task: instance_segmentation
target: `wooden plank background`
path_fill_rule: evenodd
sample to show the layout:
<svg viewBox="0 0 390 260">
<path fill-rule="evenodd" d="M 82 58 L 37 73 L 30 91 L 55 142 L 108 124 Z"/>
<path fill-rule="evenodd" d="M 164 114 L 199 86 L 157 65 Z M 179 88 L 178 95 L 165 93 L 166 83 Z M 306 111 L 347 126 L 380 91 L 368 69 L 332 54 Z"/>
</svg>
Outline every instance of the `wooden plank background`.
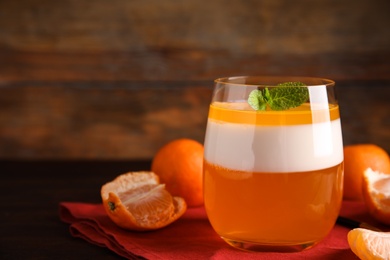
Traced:
<svg viewBox="0 0 390 260">
<path fill-rule="evenodd" d="M 36 0 L 0 0 L 0 159 L 150 159 L 159 147 L 170 140 L 181 137 L 190 137 L 202 143 L 213 81 L 217 77 L 240 75 L 298 75 L 327 77 L 337 81 L 343 123 L 344 143 L 373 142 L 390 151 L 389 121 L 390 57 L 390 2 L 385 0 L 324 0 L 206 1 L 115 0 L 111 1 L 66 0 L 62 1 Z"/>
<path fill-rule="evenodd" d="M 64 0 L 60 1 L 42 0 L 1 0 L 0 5 L 0 46 L 14 48 L 20 50 L 47 51 L 101 51 L 110 50 L 143 52 L 151 48 L 160 49 L 179 49 L 224 50 L 234 54 L 241 53 L 267 54 L 274 53 L 299 53 L 303 54 L 340 52 L 387 52 L 390 44 L 388 25 L 390 21 L 389 15 L 390 5 L 387 0 L 297 0 L 293 1 L 285 0 L 233 0 L 229 1 L 219 0 L 208 1 L 186 0 L 136 0 L 132 1 L 124 0 Z"/>
</svg>

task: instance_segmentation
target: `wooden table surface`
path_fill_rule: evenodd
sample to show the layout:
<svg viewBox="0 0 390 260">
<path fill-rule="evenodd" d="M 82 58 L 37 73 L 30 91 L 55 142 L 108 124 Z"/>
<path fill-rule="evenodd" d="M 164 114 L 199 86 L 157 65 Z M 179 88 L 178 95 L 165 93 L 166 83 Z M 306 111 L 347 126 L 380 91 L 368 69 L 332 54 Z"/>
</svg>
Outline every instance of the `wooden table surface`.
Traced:
<svg viewBox="0 0 390 260">
<path fill-rule="evenodd" d="M 150 166 L 149 161 L 20 161 L 0 161 L 0 170 L 2 178 L 0 185 L 1 200 L 4 207 L 0 212 L 0 259 L 114 259 L 122 259 L 107 249 L 92 245 L 83 240 L 70 236 L 69 225 L 60 221 L 58 211 L 59 202 L 66 201 L 94 203 L 100 203 L 100 187 L 118 175 L 130 170 L 147 170 Z"/>
</svg>

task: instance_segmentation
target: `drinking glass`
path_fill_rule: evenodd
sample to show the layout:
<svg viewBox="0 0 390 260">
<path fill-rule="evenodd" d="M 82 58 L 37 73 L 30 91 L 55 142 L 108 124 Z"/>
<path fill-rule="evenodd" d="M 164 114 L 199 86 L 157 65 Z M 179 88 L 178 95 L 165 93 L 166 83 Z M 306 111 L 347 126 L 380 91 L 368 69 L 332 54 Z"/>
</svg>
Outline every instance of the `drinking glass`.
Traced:
<svg viewBox="0 0 390 260">
<path fill-rule="evenodd" d="M 221 238 L 234 247 L 251 251 L 300 251 L 310 247 L 322 240 L 331 230 L 334 225 L 340 209 L 342 198 L 343 172 L 343 147 L 339 108 L 335 95 L 335 82 L 327 79 L 303 77 L 279 77 L 243 76 L 216 79 L 209 111 L 204 146 L 204 195 L 206 212 L 213 228 Z M 276 88 L 286 88 L 279 83 L 304 83 L 294 88 L 307 91 L 307 100 L 296 107 L 275 109 L 271 107 L 272 100 L 264 105 L 263 110 L 256 110 L 249 105 L 248 98 L 253 90 L 271 93 Z M 274 100 L 278 98 L 278 94 L 274 94 Z"/>
</svg>

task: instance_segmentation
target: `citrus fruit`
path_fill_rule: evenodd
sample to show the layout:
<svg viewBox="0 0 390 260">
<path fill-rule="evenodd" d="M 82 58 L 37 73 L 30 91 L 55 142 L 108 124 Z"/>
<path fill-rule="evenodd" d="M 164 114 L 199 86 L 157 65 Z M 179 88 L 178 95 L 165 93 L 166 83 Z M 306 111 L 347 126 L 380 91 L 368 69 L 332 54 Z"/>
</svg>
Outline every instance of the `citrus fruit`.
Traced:
<svg viewBox="0 0 390 260">
<path fill-rule="evenodd" d="M 166 190 L 164 184 L 160 184 L 158 176 L 152 172 L 130 172 L 120 175 L 112 181 L 107 183 L 102 186 L 101 191 L 102 202 L 107 213 L 114 223 L 125 229 L 142 231 L 147 230 L 152 230 L 164 227 L 178 219 L 186 210 L 186 204 L 183 198 L 177 197 L 172 197 L 170 193 Z"/>
<path fill-rule="evenodd" d="M 381 232 L 360 228 L 356 228 L 348 232 L 348 242 L 352 251 L 362 260 L 386 259 L 390 260 L 390 232 Z"/>
<path fill-rule="evenodd" d="M 363 181 L 363 195 L 369 212 L 372 217 L 381 222 L 385 224 L 390 225 L 390 172 L 386 173 L 382 173 L 378 171 L 373 171 L 370 167 L 364 172 Z"/>
<path fill-rule="evenodd" d="M 362 188 L 363 174 L 367 168 L 371 168 L 376 171 L 385 172 L 390 172 L 390 163 L 389 156 L 385 150 L 378 146 L 374 144 L 358 144 L 354 145 L 344 146 L 344 189 L 343 198 L 347 200 L 363 200 Z"/>
<path fill-rule="evenodd" d="M 203 175 L 202 171 L 203 165 L 203 145 L 194 140 L 184 138 L 171 141 L 159 149 L 152 160 L 151 170 L 159 176 L 161 181 L 166 184 L 166 189 L 174 196 L 178 196 L 184 198 L 189 207 L 199 206 L 203 205 Z"/>
</svg>

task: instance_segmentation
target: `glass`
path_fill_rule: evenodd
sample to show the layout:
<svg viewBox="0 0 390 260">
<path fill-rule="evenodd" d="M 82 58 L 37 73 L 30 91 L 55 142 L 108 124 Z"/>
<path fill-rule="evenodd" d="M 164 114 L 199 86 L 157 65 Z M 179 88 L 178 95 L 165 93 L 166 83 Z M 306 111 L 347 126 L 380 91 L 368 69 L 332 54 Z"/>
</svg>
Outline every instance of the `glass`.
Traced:
<svg viewBox="0 0 390 260">
<path fill-rule="evenodd" d="M 300 251 L 310 247 L 322 240 L 333 228 L 341 206 L 343 177 L 343 145 L 339 109 L 334 90 L 334 82 L 326 79 L 301 77 L 232 77 L 216 79 L 208 117 L 204 148 L 204 195 L 206 212 L 213 228 L 226 242 L 234 247 L 251 251 Z M 263 111 L 255 111 L 247 102 L 249 94 L 253 89 L 276 88 L 280 82 L 301 82 L 306 85 L 309 95 L 308 100 L 300 106 L 284 110 L 272 110 L 268 107 Z"/>
</svg>

